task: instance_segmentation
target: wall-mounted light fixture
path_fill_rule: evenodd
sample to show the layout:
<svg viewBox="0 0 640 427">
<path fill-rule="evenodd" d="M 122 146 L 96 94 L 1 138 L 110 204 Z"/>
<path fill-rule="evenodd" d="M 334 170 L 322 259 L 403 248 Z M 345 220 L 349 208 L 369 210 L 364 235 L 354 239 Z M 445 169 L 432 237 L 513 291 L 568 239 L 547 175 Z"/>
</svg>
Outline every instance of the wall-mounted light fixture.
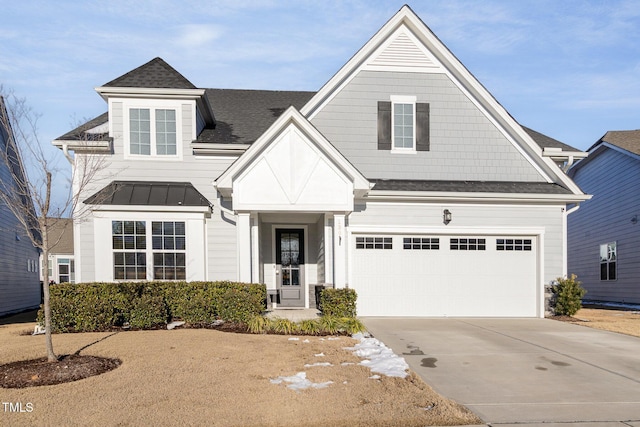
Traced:
<svg viewBox="0 0 640 427">
<path fill-rule="evenodd" d="M 452 213 L 447 209 L 446 208 L 443 212 L 443 221 L 445 225 L 449 224 L 451 222 L 452 218 Z"/>
<path fill-rule="evenodd" d="M 634 224 L 636 224 L 638 221 L 638 215 L 634 215 L 631 219 L 631 223 Z"/>
</svg>

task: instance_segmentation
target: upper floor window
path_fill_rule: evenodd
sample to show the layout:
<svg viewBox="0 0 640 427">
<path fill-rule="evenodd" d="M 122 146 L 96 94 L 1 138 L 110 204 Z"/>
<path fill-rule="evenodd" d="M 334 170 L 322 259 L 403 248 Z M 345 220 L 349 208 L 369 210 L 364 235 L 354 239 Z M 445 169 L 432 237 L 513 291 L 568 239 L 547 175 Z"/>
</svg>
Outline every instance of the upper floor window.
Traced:
<svg viewBox="0 0 640 427">
<path fill-rule="evenodd" d="M 429 104 L 417 102 L 416 96 L 398 96 L 392 95 L 389 101 L 378 101 L 378 150 L 389 150 L 393 152 L 408 153 L 419 151 L 429 151 L 430 147 L 429 136 Z"/>
<path fill-rule="evenodd" d="M 405 149 L 414 150 L 415 141 L 414 136 L 414 103 L 399 103 L 393 103 L 393 149 Z"/>
<path fill-rule="evenodd" d="M 606 281 L 617 280 L 617 245 L 615 241 L 610 243 L 600 245 L 600 280 Z"/>
<path fill-rule="evenodd" d="M 130 135 L 129 153 L 133 155 L 162 156 L 175 156 L 177 152 L 176 125 L 176 110 L 169 109 L 131 108 L 129 111 L 129 137 Z"/>
</svg>

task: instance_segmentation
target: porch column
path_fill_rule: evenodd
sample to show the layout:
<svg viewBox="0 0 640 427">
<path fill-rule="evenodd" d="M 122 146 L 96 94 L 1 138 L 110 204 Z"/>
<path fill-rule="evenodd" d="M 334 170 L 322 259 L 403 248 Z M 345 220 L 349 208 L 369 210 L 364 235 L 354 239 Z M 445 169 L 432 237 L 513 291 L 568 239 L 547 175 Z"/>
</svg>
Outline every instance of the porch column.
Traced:
<svg viewBox="0 0 640 427">
<path fill-rule="evenodd" d="M 334 281 L 333 270 L 334 261 L 333 252 L 334 241 L 333 234 L 333 213 L 325 213 L 324 218 L 324 239 L 325 261 L 324 265 L 325 269 L 325 282 L 329 282 L 333 285 Z"/>
<path fill-rule="evenodd" d="M 344 288 L 347 282 L 346 273 L 346 247 L 347 243 L 345 225 L 345 214 L 334 214 L 334 231 L 333 235 L 334 239 L 334 264 L 333 268 L 334 274 L 334 287 L 339 288 Z"/>
<path fill-rule="evenodd" d="M 260 283 L 259 270 L 259 235 L 258 214 L 254 213 L 250 215 L 251 229 L 251 283 Z"/>
<path fill-rule="evenodd" d="M 237 242 L 238 266 L 238 281 L 243 282 L 251 282 L 252 278 L 251 241 L 251 218 L 249 213 L 238 213 L 236 216 Z"/>
</svg>

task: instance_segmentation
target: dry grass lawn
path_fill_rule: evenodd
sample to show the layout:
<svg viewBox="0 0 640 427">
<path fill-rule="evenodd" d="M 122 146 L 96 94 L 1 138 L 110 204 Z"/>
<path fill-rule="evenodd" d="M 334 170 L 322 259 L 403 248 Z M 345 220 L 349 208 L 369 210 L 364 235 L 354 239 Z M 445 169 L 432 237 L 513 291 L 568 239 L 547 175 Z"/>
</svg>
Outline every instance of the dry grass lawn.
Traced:
<svg viewBox="0 0 640 427">
<path fill-rule="evenodd" d="M 578 324 L 594 328 L 640 337 L 640 311 L 632 311 L 605 309 L 581 308 L 573 317 L 578 320 Z"/>
<path fill-rule="evenodd" d="M 358 365 L 360 359 L 343 348 L 355 345 L 355 340 L 345 336 L 331 340 L 319 337 L 302 337 L 295 341 L 286 336 L 237 334 L 201 329 L 69 334 L 54 335 L 54 345 L 58 354 L 70 354 L 92 343 L 81 354 L 122 359 L 122 366 L 110 372 L 71 383 L 20 389 L 0 389 L 1 402 L 20 403 L 25 412 L 11 412 L 0 406 L 0 426 L 64 425 L 68 426 L 111 425 L 200 426 L 408 426 L 470 424 L 481 423 L 474 415 L 459 405 L 438 395 L 413 373 L 405 379 L 386 377 L 371 380 L 369 368 Z M 44 356 L 44 337 L 20 334 L 33 329 L 34 323 L 0 325 L 0 364 Z M 303 371 L 315 383 L 333 381 L 328 387 L 297 392 L 286 388 L 284 384 L 273 384 L 269 380 L 281 376 L 290 376 Z M 330 362 L 332 367 L 304 367 L 319 362 Z"/>
</svg>

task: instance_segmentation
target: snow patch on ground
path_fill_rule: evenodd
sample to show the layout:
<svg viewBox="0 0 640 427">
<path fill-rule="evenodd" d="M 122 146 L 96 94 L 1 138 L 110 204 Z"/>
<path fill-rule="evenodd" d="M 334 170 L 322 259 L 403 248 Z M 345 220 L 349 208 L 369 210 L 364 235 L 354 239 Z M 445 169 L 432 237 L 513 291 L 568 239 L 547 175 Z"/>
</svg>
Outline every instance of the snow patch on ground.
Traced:
<svg viewBox="0 0 640 427">
<path fill-rule="evenodd" d="M 310 388 L 319 389 L 327 387 L 334 382 L 330 381 L 319 383 L 314 383 L 306 378 L 306 372 L 299 372 L 295 375 L 291 376 L 281 376 L 270 380 L 271 384 L 276 384 L 287 383 L 287 388 L 298 391 L 304 390 Z"/>
<path fill-rule="evenodd" d="M 380 373 L 387 376 L 394 377 L 406 378 L 409 367 L 404 358 L 397 356 L 391 349 L 375 338 L 368 337 L 361 333 L 353 334 L 353 338 L 361 341 L 353 347 L 348 347 L 344 349 L 351 351 L 357 356 L 366 359 L 359 364 L 370 368 L 372 372 Z"/>
</svg>

